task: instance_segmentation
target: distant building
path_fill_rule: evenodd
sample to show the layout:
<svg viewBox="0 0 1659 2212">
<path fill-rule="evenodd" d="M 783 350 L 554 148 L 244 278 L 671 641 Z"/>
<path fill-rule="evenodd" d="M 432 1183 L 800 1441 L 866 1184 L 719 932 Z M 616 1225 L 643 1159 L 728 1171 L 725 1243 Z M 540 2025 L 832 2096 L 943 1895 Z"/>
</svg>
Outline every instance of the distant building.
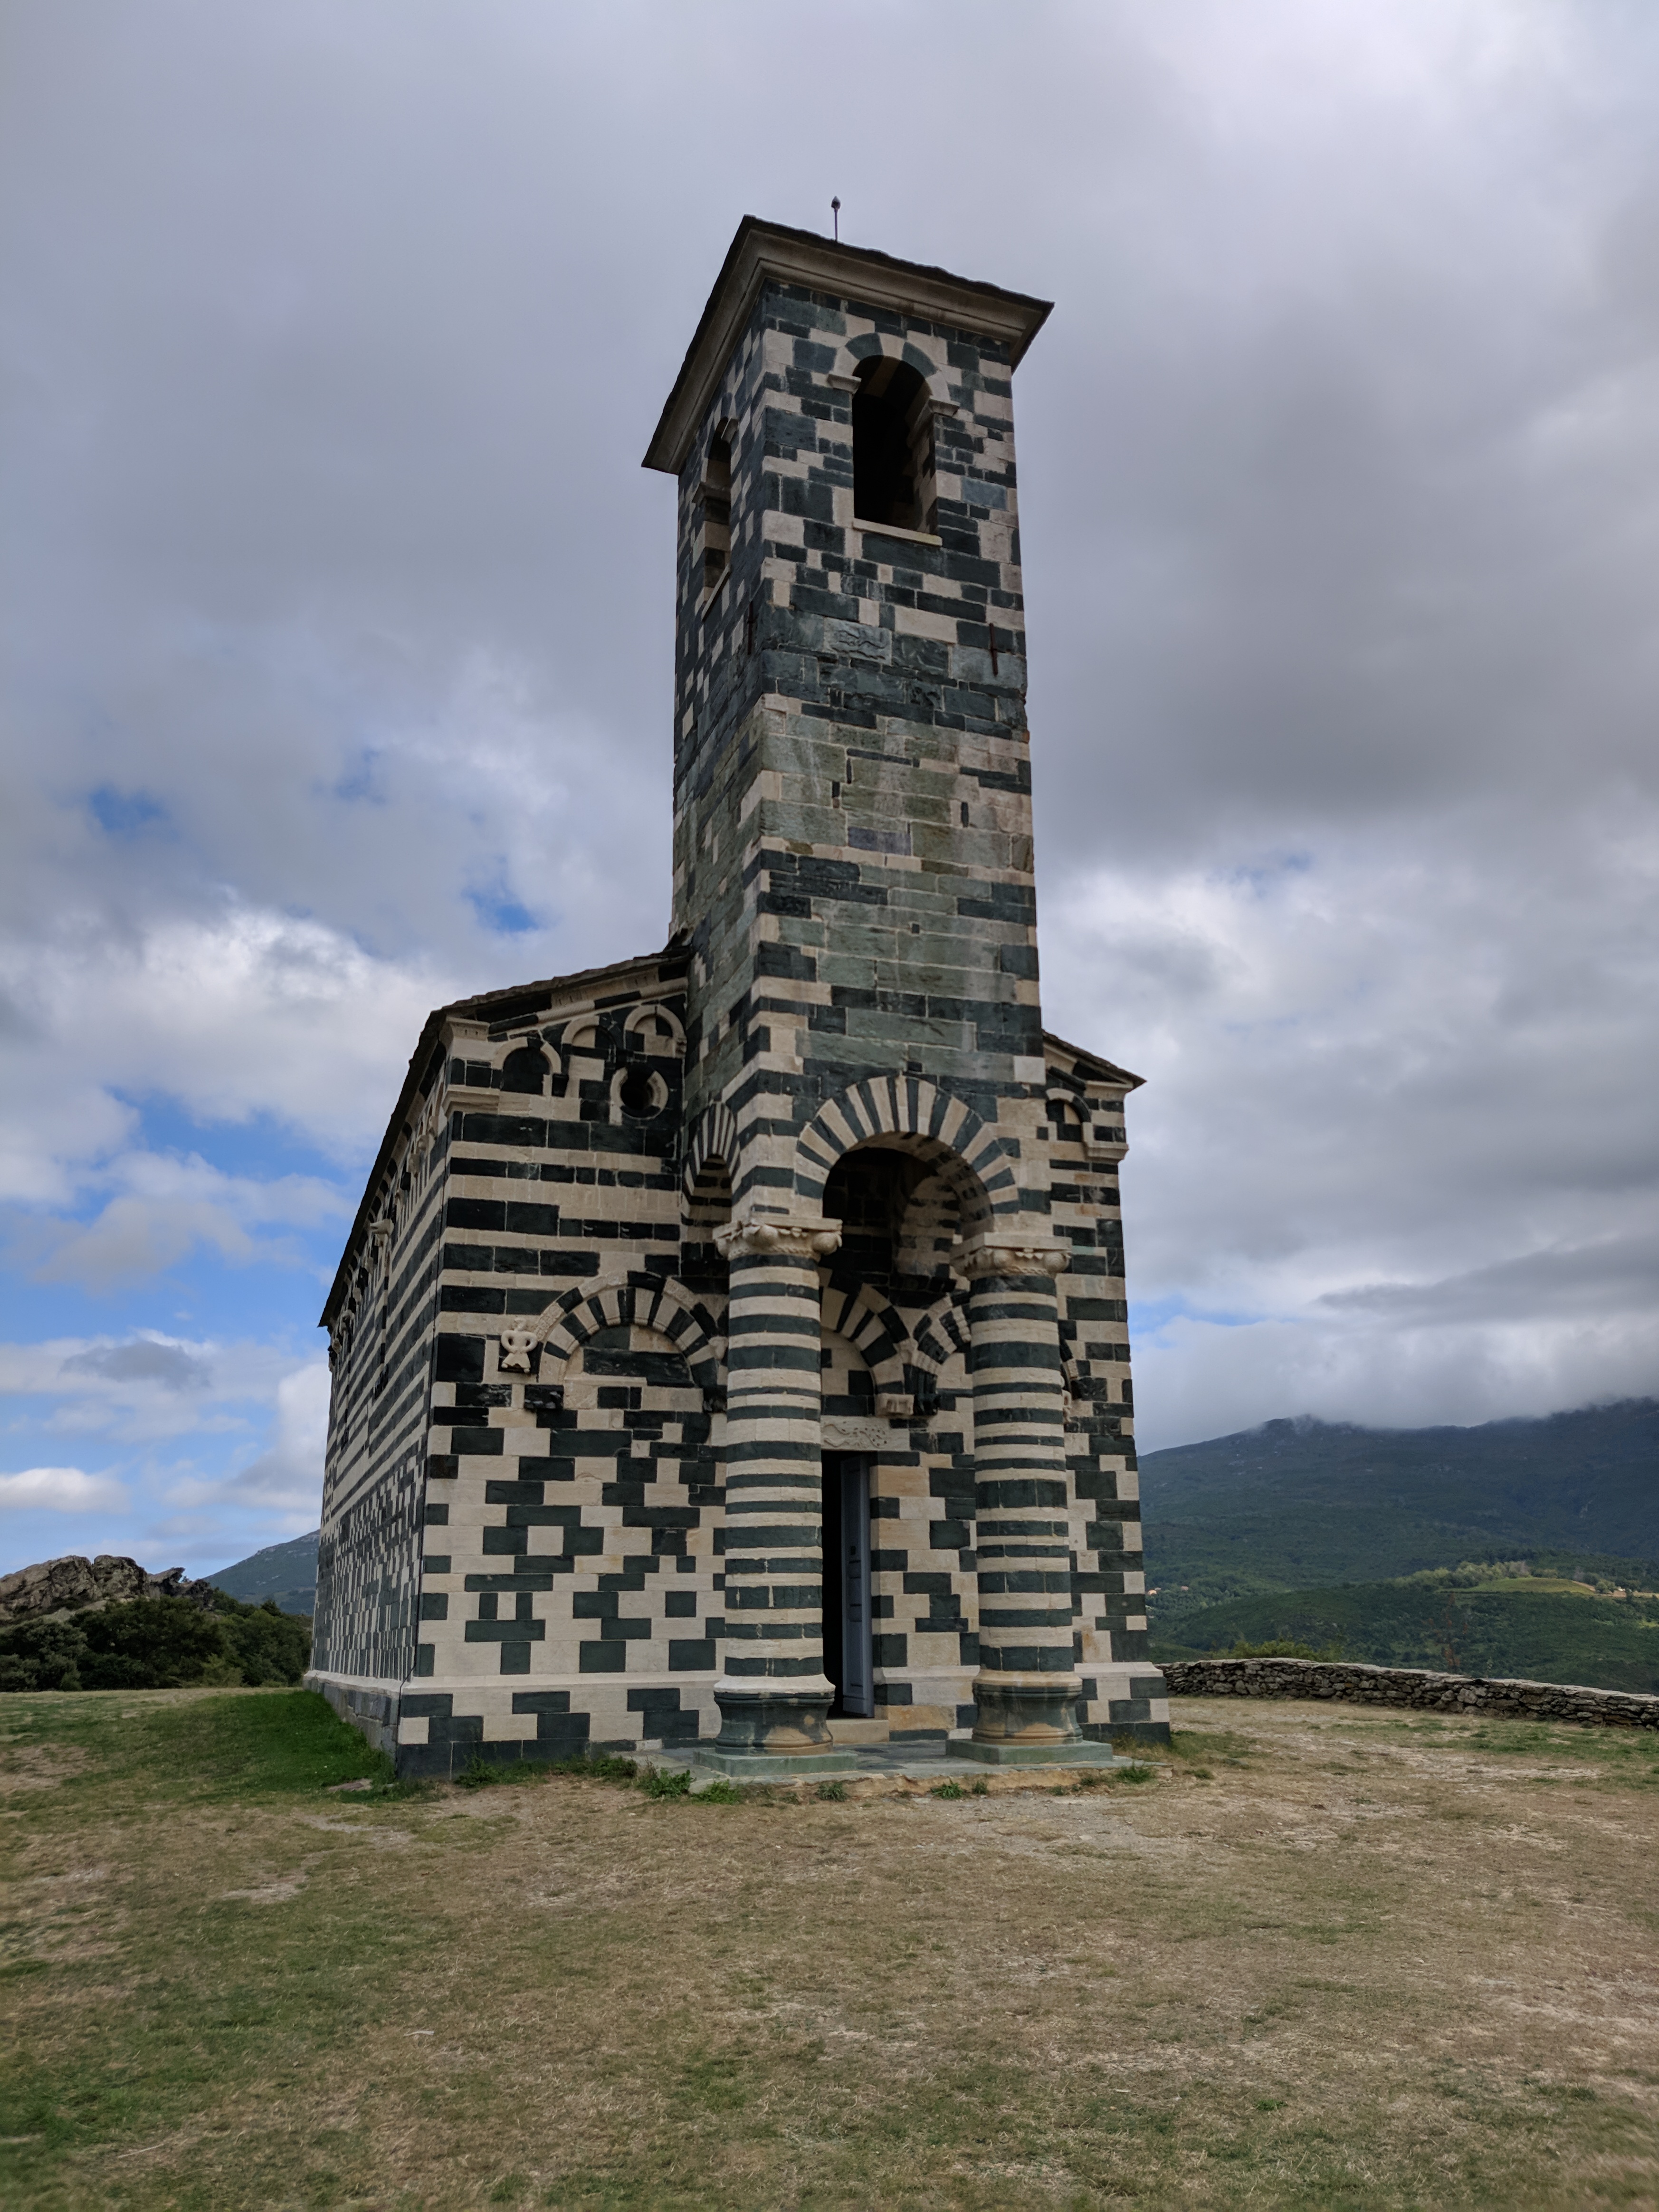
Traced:
<svg viewBox="0 0 1659 2212">
<path fill-rule="evenodd" d="M 440 1008 L 423 1029 L 325 1308 L 333 1382 L 312 1681 L 417 1772 L 491 1759 L 695 1743 L 727 1770 L 761 1774 L 843 1763 L 848 1743 L 941 1741 L 988 1761 L 1049 1761 L 1112 1734 L 1168 1736 L 1163 1681 L 1147 1662 L 1117 1170 L 1132 1074 L 1043 1030 L 1040 1006 L 1011 376 L 1049 309 L 999 288 L 746 218 L 727 255 L 645 459 L 678 482 L 674 934 L 660 953 Z"/>
</svg>

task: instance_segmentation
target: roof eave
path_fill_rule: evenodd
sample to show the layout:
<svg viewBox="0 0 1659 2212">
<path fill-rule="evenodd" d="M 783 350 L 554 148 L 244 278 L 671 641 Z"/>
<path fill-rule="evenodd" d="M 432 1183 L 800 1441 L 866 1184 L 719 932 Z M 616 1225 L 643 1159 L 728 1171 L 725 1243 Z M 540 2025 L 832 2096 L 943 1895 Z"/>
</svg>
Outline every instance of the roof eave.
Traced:
<svg viewBox="0 0 1659 2212">
<path fill-rule="evenodd" d="M 1099 1054 L 1076 1045 L 1052 1032 L 1043 1030 L 1042 1036 L 1044 1044 L 1057 1047 L 1089 1068 L 1098 1079 L 1113 1083 L 1121 1083 L 1129 1089 L 1142 1087 L 1146 1079 L 1124 1069 Z"/>
</svg>

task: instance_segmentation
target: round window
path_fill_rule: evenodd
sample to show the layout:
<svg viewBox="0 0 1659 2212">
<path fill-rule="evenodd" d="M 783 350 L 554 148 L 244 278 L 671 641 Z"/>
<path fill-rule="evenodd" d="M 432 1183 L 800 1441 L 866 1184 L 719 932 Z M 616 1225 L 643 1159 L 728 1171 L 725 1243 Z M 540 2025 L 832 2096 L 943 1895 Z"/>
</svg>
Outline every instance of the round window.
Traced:
<svg viewBox="0 0 1659 2212">
<path fill-rule="evenodd" d="M 624 1075 L 619 1089 L 620 1103 L 628 1114 L 647 1117 L 658 1109 L 653 1079 L 644 1068 L 632 1068 Z"/>
</svg>

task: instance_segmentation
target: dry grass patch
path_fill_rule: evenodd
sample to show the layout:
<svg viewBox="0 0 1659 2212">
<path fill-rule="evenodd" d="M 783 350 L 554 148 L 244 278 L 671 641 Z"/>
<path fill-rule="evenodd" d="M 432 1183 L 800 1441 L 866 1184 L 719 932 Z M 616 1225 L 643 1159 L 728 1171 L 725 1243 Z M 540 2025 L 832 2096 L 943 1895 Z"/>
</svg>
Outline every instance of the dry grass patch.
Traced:
<svg viewBox="0 0 1659 2212">
<path fill-rule="evenodd" d="M 774 1792 L 723 1803 L 649 1796 L 626 1779 L 556 1777 L 519 1788 L 325 1794 L 376 1762 L 303 1692 L 9 1698 L 8 1755 L 81 1754 L 0 1810 L 9 1857 L 0 1969 L 16 2034 L 0 2148 L 4 2202 L 17 2208 L 528 2205 L 775 2208 L 1638 2206 L 1659 2204 L 1659 1888 L 1653 1848 L 1659 1749 L 1582 1733 L 1312 1706 L 1182 1700 L 1175 1756 L 1141 1786 L 861 1801 Z"/>
</svg>

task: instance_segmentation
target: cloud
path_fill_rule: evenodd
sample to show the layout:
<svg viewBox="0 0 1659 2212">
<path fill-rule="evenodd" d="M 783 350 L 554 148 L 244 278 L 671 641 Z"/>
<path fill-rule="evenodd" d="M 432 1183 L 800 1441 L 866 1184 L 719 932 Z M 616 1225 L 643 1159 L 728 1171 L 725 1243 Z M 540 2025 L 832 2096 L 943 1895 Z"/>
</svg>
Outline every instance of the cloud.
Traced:
<svg viewBox="0 0 1659 2212">
<path fill-rule="evenodd" d="M 271 1343 L 176 1339 L 149 1334 L 125 1340 L 61 1339 L 38 1343 L 0 1342 L 0 1400 L 10 1400 L 16 1409 L 13 1426 L 44 1408 L 46 1423 L 53 1431 L 115 1431 L 135 1453 L 167 1439 L 241 1437 L 277 1407 L 281 1383 L 297 1366 L 292 1349 Z"/>
<path fill-rule="evenodd" d="M 1553 1246 L 1430 1284 L 1370 1284 L 1323 1294 L 1320 1304 L 1352 1316 L 1385 1317 L 1414 1325 L 1476 1322 L 1545 1322 L 1559 1317 L 1627 1316 L 1648 1322 L 1659 1302 L 1659 1235 L 1643 1237 L 1607 1236 L 1593 1243 L 1572 1247 Z"/>
<path fill-rule="evenodd" d="M 233 1478 L 231 1487 L 242 1501 L 276 1509 L 296 1519 L 291 1533 L 301 1533 L 316 1525 L 320 1512 L 331 1377 L 325 1360 L 317 1360 L 284 1377 L 277 1388 L 276 1429 L 271 1447 Z"/>
<path fill-rule="evenodd" d="M 128 1502 L 121 1484 L 105 1475 L 88 1474 L 73 1468 L 40 1467 L 0 1477 L 0 1508 L 82 1515 L 93 1512 L 120 1512 Z"/>
<path fill-rule="evenodd" d="M 173 1340 L 148 1336 L 114 1341 L 62 1340 L 42 1346 L 0 1343 L 0 1397 L 9 1401 L 3 1433 L 13 1455 L 41 1433 L 96 1431 L 102 1453 L 118 1452 L 117 1463 L 94 1476 L 73 1468 L 37 1468 L 0 1479 L 0 1498 L 36 1516 L 17 1522 L 0 1571 L 66 1548 L 102 1548 L 131 1554 L 157 1568 L 179 1556 L 199 1572 L 317 1525 L 329 1390 L 327 1363 L 269 1344 Z M 77 1524 L 54 1528 L 52 1516 L 72 1514 Z"/>
<path fill-rule="evenodd" d="M 199 1390 L 207 1388 L 211 1373 L 206 1363 L 174 1344 L 141 1338 L 125 1344 L 96 1346 L 64 1358 L 58 1370 L 60 1376 L 91 1375 L 115 1382 L 153 1382 L 172 1391 Z"/>
<path fill-rule="evenodd" d="M 1139 1438 L 1143 1451 L 1241 1430 L 1270 1419 L 1299 1415 L 1385 1427 L 1476 1424 L 1494 1419 L 1544 1415 L 1564 1407 L 1653 1395 L 1651 1318 L 1631 1316 L 1545 1327 L 1498 1323 L 1484 1313 L 1477 1322 L 1396 1327 L 1340 1326 L 1332 1316 L 1279 1316 L 1227 1324 L 1197 1316 L 1181 1316 L 1136 1334 L 1135 1366 Z"/>
<path fill-rule="evenodd" d="M 1659 1224 L 1652 1020 L 1659 904 L 1659 649 L 1649 583 L 1659 562 L 1659 21 L 1650 12 L 1407 0 L 1369 11 L 1304 0 L 1021 11 L 849 0 L 848 40 L 750 39 L 752 9 L 568 11 L 509 0 L 454 27 L 424 0 L 212 11 L 161 0 L 142 14 L 38 9 L 10 43 L 0 167 L 9 395 L 8 805 L 0 828 L 0 1186 L 49 1345 L 0 1352 L 64 1426 L 118 1427 L 125 1449 L 188 1436 L 207 1516 L 295 1364 L 321 1253 L 349 1209 L 426 1011 L 447 997 L 647 951 L 667 933 L 672 490 L 635 465 L 757 172 L 744 134 L 708 132 L 708 113 L 790 112 L 799 143 L 836 154 L 766 171 L 758 211 L 819 226 L 837 190 L 848 236 L 1056 299 L 1017 386 L 1047 1020 L 1143 1073 L 1123 1177 L 1145 1437 L 1163 1442 L 1304 1408 L 1335 1418 L 1477 1418 L 1659 1382 L 1639 1325 Z M 250 1318 L 177 1346 L 212 1378 L 199 1389 L 99 1360 L 168 1334 L 207 1270 L 231 1270 Z M 299 1413 L 248 1467 L 246 1497 L 309 1495 Z M 294 1175 L 227 1151 L 235 1130 L 314 1150 Z M 955 118 L 995 112 L 997 161 L 964 161 Z M 125 1285 L 137 1334 L 74 1304 Z"/>
<path fill-rule="evenodd" d="M 216 1188 L 204 1164 L 115 1155 L 137 1127 L 131 1097 L 162 1092 L 204 1124 L 274 1115 L 331 1150 L 360 1146 L 390 1106 L 422 1018 L 454 986 L 421 960 L 379 961 L 337 928 L 222 898 L 203 916 L 155 916 L 115 935 L 96 911 L 62 908 L 52 928 L 0 943 L 0 982 L 15 1012 L 10 1036 L 0 1039 L 0 1064 L 9 1061 L 15 1097 L 0 1157 L 0 1196 L 60 1204 L 75 1197 L 94 1173 L 127 1188 L 101 1240 L 114 1266 L 168 1264 L 148 1258 L 155 1200 L 167 1207 L 206 1202 L 198 1233 L 234 1243 L 234 1217 L 252 1205 L 295 1219 L 330 1202 L 321 1185 L 270 1195 Z M 54 1069 L 53 1097 L 46 1098 L 34 1075 L 48 1061 Z"/>
<path fill-rule="evenodd" d="M 85 1181 L 94 1189 L 117 1184 L 118 1194 L 108 1200 L 88 1224 L 41 1224 L 29 1238 L 37 1251 L 33 1271 L 43 1281 L 72 1281 L 97 1291 L 125 1279 L 147 1278 L 176 1264 L 199 1245 L 210 1248 L 229 1264 L 246 1266 L 254 1261 L 295 1264 L 301 1256 L 282 1240 L 256 1234 L 270 1225 L 310 1227 L 349 1218 L 353 1204 L 342 1189 L 320 1179 L 291 1176 L 264 1181 L 228 1176 L 196 1157 L 181 1159 L 140 1152 L 124 1155 Z"/>
<path fill-rule="evenodd" d="M 1650 1317 L 1659 1301 L 1659 1130 L 1646 1103 L 1659 1080 L 1659 1046 L 1648 1011 L 1659 995 L 1659 812 L 1632 800 L 1621 815 L 1595 805 L 1559 810 L 1547 830 L 1499 805 L 1424 823 L 1409 854 L 1389 834 L 1312 832 L 1291 866 L 1237 836 L 1207 868 L 1124 867 L 1077 878 L 1045 910 L 1047 1013 L 1056 1026 L 1148 1077 L 1127 1107 L 1131 1152 L 1122 1170 L 1131 1291 L 1142 1311 L 1136 1382 L 1143 1441 L 1156 1445 L 1288 1412 L 1356 1419 L 1479 1419 L 1659 1388 Z"/>
</svg>

